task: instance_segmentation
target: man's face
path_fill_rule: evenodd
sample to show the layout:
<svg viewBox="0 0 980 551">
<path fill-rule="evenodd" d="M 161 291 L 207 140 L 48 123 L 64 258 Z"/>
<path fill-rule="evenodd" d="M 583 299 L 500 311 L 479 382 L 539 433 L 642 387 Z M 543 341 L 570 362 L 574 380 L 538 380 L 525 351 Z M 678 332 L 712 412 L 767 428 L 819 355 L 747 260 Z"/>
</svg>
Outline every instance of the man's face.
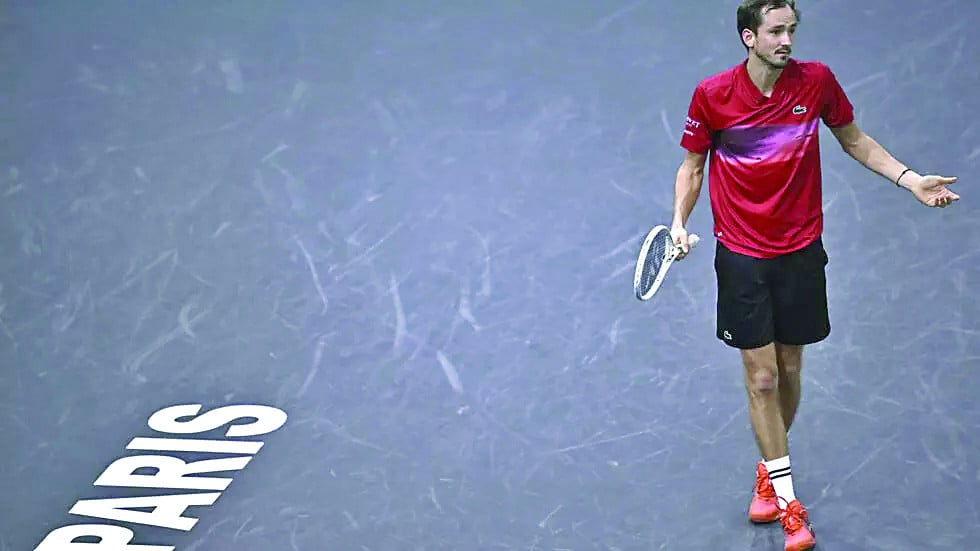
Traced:
<svg viewBox="0 0 980 551">
<path fill-rule="evenodd" d="M 797 21 L 794 11 L 789 6 L 776 9 L 771 9 L 764 14 L 762 23 L 755 34 L 747 30 L 742 33 L 751 52 L 761 61 L 772 68 L 782 68 L 786 66 L 790 58 Z"/>
</svg>

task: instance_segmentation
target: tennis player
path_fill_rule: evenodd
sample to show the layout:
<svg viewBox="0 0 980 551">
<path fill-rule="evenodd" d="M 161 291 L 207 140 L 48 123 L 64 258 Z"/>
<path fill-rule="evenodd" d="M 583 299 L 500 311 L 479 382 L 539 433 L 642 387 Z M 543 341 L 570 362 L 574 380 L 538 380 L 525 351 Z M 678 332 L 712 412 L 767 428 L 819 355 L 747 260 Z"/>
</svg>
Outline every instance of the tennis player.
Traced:
<svg viewBox="0 0 980 551">
<path fill-rule="evenodd" d="M 927 207 L 946 207 L 960 198 L 946 187 L 957 179 L 919 174 L 903 164 L 855 125 L 852 105 L 829 66 L 815 61 L 800 61 L 790 57 L 800 15 L 793 0 L 744 0 L 737 10 L 737 26 L 748 57 L 736 66 L 702 80 L 694 90 L 680 145 L 687 151 L 676 176 L 672 237 L 682 250 L 680 259 L 690 251 L 685 224 L 700 194 L 706 159 L 710 153 L 709 192 L 716 241 L 715 266 L 717 285 L 717 337 L 741 353 L 752 429 L 762 458 L 756 467 L 756 484 L 748 512 L 751 522 L 782 522 L 786 551 L 806 550 L 816 545 L 806 510 L 794 493 L 787 436 L 800 400 L 800 374 L 804 346 L 824 340 L 830 333 L 825 274 L 828 258 L 821 239 L 823 229 L 819 129 L 821 121 L 829 127 L 845 152 L 870 170 L 906 190 Z"/>
</svg>

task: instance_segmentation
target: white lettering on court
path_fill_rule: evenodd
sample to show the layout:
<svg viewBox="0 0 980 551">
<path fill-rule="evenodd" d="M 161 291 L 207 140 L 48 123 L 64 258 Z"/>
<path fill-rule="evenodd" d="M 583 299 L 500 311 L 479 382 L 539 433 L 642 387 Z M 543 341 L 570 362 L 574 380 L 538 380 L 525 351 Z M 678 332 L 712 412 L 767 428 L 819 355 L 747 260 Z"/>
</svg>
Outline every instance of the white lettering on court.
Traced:
<svg viewBox="0 0 980 551">
<path fill-rule="evenodd" d="M 70 510 L 70 514 L 99 519 L 100 524 L 75 524 L 59 527 L 47 534 L 34 551 L 174 551 L 174 546 L 130 544 L 136 535 L 131 527 L 104 523 L 122 523 L 134 526 L 151 526 L 186 532 L 194 528 L 198 521 L 191 508 L 213 505 L 233 480 L 230 474 L 244 469 L 263 446 L 263 441 L 190 438 L 136 437 L 127 445 L 127 449 L 153 453 L 121 457 L 110 463 L 94 482 L 93 486 L 129 489 L 123 497 L 78 500 Z M 274 432 L 285 424 L 288 416 L 281 409 L 262 405 L 230 405 L 202 413 L 200 403 L 167 407 L 154 413 L 148 420 L 148 426 L 155 431 L 169 435 L 192 435 L 210 432 L 226 426 L 224 438 L 256 437 Z M 181 451 L 230 456 L 188 461 L 172 455 Z M 132 488 L 147 488 L 183 491 L 166 495 L 153 494 L 132 497 Z M 144 470 L 153 470 L 152 474 L 145 474 Z"/>
</svg>

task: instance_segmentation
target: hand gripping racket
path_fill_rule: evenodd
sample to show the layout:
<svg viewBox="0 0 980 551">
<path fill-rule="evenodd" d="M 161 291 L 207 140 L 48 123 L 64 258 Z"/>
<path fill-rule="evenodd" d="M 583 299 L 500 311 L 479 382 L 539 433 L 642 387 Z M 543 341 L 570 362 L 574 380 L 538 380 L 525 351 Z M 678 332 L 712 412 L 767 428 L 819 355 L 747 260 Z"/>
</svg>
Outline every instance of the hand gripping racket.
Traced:
<svg viewBox="0 0 980 551">
<path fill-rule="evenodd" d="M 644 301 L 651 299 L 660 287 L 667 272 L 681 250 L 679 246 L 674 245 L 669 227 L 658 225 L 648 233 L 642 245 L 637 261 L 634 277 L 634 288 L 636 296 L 639 300 Z M 689 234 L 688 241 L 690 248 L 695 247 L 699 241 L 699 237 L 695 234 Z"/>
</svg>

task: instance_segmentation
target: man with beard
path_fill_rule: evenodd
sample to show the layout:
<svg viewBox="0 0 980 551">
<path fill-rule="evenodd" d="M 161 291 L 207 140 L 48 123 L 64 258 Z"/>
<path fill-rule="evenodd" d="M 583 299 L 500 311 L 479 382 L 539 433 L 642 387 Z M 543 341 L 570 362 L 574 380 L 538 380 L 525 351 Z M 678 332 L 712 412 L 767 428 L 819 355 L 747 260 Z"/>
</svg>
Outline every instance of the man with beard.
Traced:
<svg viewBox="0 0 980 551">
<path fill-rule="evenodd" d="M 690 252 L 685 224 L 699 196 L 706 158 L 710 154 L 709 192 L 716 240 L 715 265 L 717 285 L 717 338 L 741 352 L 752 429 L 762 458 L 756 466 L 756 484 L 748 512 L 751 522 L 782 522 L 786 551 L 810 550 L 815 544 L 806 509 L 794 495 L 787 436 L 800 400 L 800 372 L 804 346 L 824 340 L 830 332 L 825 273 L 828 258 L 821 239 L 823 229 L 819 136 L 819 122 L 825 122 L 846 152 L 865 167 L 910 192 L 925 206 L 945 207 L 960 198 L 945 187 L 956 179 L 920 174 L 905 166 L 854 124 L 853 107 L 830 68 L 819 62 L 803 62 L 790 57 L 799 16 L 794 0 L 744 0 L 737 11 L 737 24 L 748 58 L 736 66 L 701 81 L 694 91 L 680 144 L 687 151 L 676 177 L 672 236 L 684 255 Z"/>
</svg>

